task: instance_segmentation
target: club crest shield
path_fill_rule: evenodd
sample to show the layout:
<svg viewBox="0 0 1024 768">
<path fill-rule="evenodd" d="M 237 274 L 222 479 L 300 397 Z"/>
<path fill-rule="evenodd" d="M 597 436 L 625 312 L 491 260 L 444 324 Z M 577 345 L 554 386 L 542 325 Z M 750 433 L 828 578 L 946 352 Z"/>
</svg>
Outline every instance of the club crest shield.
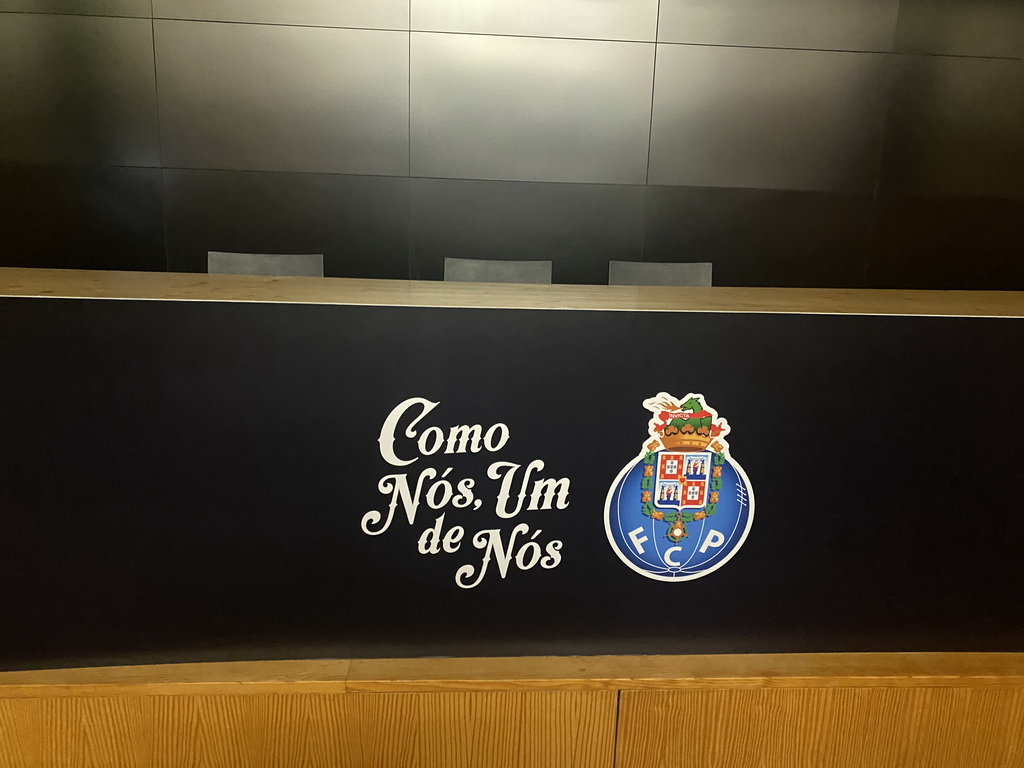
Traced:
<svg viewBox="0 0 1024 768">
<path fill-rule="evenodd" d="M 726 438 L 731 430 L 729 423 L 707 404 L 703 395 L 691 393 L 681 400 L 663 392 L 642 403 L 653 415 L 648 424 L 648 436 L 639 455 L 623 468 L 611 486 L 606 500 L 605 521 L 609 542 L 626 565 L 645 576 L 662 581 L 686 581 L 704 576 L 725 564 L 743 544 L 753 521 L 754 499 L 750 482 L 741 466 L 731 456 Z"/>
</svg>

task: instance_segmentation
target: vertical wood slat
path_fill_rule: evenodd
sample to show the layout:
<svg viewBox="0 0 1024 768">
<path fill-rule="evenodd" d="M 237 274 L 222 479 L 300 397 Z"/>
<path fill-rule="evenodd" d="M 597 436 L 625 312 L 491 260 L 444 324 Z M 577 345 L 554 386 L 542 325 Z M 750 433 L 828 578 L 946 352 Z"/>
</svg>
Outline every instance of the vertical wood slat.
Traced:
<svg viewBox="0 0 1024 768">
<path fill-rule="evenodd" d="M 342 695 L 324 695 L 312 694 L 272 696 L 268 698 L 267 720 L 266 765 L 294 765 L 306 768 L 353 768 L 361 763 L 351 759 L 351 746 L 354 736 Z"/>
<path fill-rule="evenodd" d="M 42 702 L 37 699 L 0 699 L 0 768 L 39 768 L 42 764 Z"/>
<path fill-rule="evenodd" d="M 740 765 L 751 768 L 1019 768 L 1024 765 L 1024 688 L 931 688 L 905 688 L 734 689 L 730 690 L 624 691 L 621 700 L 616 768 L 711 768 Z"/>
<path fill-rule="evenodd" d="M 306 768 L 390 768 L 400 765 L 421 768 L 485 768 L 492 766 L 590 768 L 612 768 L 616 694 L 612 691 L 527 691 L 523 692 L 455 692 L 375 694 L 269 694 L 83 697 L 0 699 L 0 768 L 166 768 L 302 766 Z"/>
<path fill-rule="evenodd" d="M 107 697 L 103 698 L 58 698 L 42 700 L 43 729 L 43 756 L 42 765 L 46 768 L 150 768 L 152 763 L 153 741 L 153 699 L 145 697 Z"/>
<path fill-rule="evenodd" d="M 196 766 L 249 766 L 262 765 L 261 757 L 266 751 L 269 697 L 265 695 L 227 695 L 223 696 L 200 696 L 156 697 L 155 721 L 157 733 L 153 768 Z"/>
</svg>

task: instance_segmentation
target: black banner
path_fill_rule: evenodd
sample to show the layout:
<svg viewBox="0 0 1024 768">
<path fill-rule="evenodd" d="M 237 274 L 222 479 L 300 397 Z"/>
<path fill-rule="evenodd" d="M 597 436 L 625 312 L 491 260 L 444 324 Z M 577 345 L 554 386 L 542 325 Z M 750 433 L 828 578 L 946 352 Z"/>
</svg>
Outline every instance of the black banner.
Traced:
<svg viewBox="0 0 1024 768">
<path fill-rule="evenodd" d="M 448 309 L 114 300 L 0 299 L 0 667 L 252 658 L 547 654 L 995 650 L 1024 651 L 1024 521 L 1020 501 L 1024 447 L 1020 319 Z M 663 578 L 650 577 L 633 546 L 656 555 Z"/>
</svg>

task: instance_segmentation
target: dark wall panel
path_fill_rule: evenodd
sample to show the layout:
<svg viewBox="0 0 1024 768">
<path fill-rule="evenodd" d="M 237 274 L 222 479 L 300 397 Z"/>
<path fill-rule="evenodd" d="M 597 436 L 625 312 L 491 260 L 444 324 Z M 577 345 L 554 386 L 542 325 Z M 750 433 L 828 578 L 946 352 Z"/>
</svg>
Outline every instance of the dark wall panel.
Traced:
<svg viewBox="0 0 1024 768">
<path fill-rule="evenodd" d="M 876 183 L 892 69 L 890 58 L 877 54 L 668 45 L 659 45 L 653 116 L 649 182 L 653 184 L 842 191 L 873 191 Z"/>
<path fill-rule="evenodd" d="M 779 47 L 843 50 L 890 51 L 896 24 L 899 0 L 757 0 L 662 0 L 658 35 L 660 41 L 720 45 Z"/>
<path fill-rule="evenodd" d="M 1024 239 L 1024 202 L 1007 200 L 905 197 L 881 199 L 878 204 L 872 251 L 867 274 L 869 287 L 909 289 L 974 290 L 1024 290 L 1024 261 L 1020 258 Z"/>
<path fill-rule="evenodd" d="M 412 179 L 412 266 L 414 279 L 441 279 L 444 257 L 521 260 L 526 258 L 553 261 L 553 283 L 607 283 L 609 260 L 639 260 L 643 234 L 643 187 L 616 185 L 596 185 L 421 179 Z"/>
<path fill-rule="evenodd" d="M 712 262 L 714 285 L 805 287 L 862 287 L 871 217 L 871 196 L 766 190 L 648 186 L 644 261 Z"/>
<path fill-rule="evenodd" d="M 165 171 L 168 264 L 172 271 L 205 272 L 208 251 L 255 253 L 323 253 L 325 277 L 408 278 L 408 178 L 253 172 L 170 170 Z"/>
<path fill-rule="evenodd" d="M 14 267 L 67 268 L 135 270 L 162 270 L 166 269 L 160 195 L 160 171 L 156 169 L 114 168 L 91 169 L 27 165 L 0 164 L 0 266 Z"/>
<path fill-rule="evenodd" d="M 885 192 L 957 197 L 980 196 L 1024 199 L 1024 61 L 926 56 L 900 57 L 901 72 L 887 123 L 886 142 L 881 188 Z"/>
<path fill-rule="evenodd" d="M 408 35 L 401 32 L 173 21 L 156 21 L 155 26 L 161 122 L 165 164 L 174 167 L 401 175 L 408 173 Z"/>
<path fill-rule="evenodd" d="M 0 161 L 86 163 L 90 164 L 158 166 L 160 162 L 151 22 L 147 19 L 0 13 Z"/>
<path fill-rule="evenodd" d="M 1024 0 L 901 0 L 896 48 L 900 52 L 976 56 L 1013 57 L 1024 58 Z"/>
<path fill-rule="evenodd" d="M 717 284 L 958 286 L 1016 286 L 1017 204 L 1024 198 L 1024 0 L 563 0 L 477 0 L 0 0 L 0 163 L 5 163 L 6 242 L 22 249 L 1 258 L 41 265 L 155 262 L 148 237 L 152 196 L 144 193 L 118 226 L 108 190 L 130 188 L 146 175 L 75 171 L 70 168 L 165 167 L 170 262 L 175 269 L 204 269 L 207 250 L 324 251 L 328 275 L 440 278 L 443 256 L 553 259 L 556 282 L 604 282 L 608 259 L 711 260 Z M 974 252 L 984 256 L 968 278 L 955 269 Z M 53 200 L 21 200 L 27 190 L 55 189 Z M 876 218 L 866 220 L 868 195 L 879 195 Z M 109 242 L 110 254 L 101 257 L 92 244 Z M 94 225 L 81 217 L 100 206 Z M 69 237 L 85 250 L 67 252 Z"/>
<path fill-rule="evenodd" d="M 0 667 L 265 658 L 680 652 L 1023 651 L 1024 516 L 1018 514 L 1024 440 L 1022 319 L 511 310 L 12 298 L 1 304 L 0 485 L 4 530 L 0 540 Z M 630 569 L 610 546 L 604 522 L 643 520 L 637 492 L 625 515 L 604 516 L 610 485 L 650 438 L 644 401 L 661 385 L 702 391 L 732 426 L 727 440 L 749 477 L 757 505 L 749 537 L 725 567 L 684 584 L 650 580 Z M 387 464 L 376 447 L 383 419 L 411 395 L 441 403 L 419 426 L 504 423 L 512 436 L 499 453 L 437 454 L 401 470 Z M 510 520 L 495 516 L 498 485 L 486 479 L 492 461 L 526 462 L 544 460 L 541 477 L 570 479 L 568 509 L 523 509 Z M 399 472 L 429 500 L 430 472 L 473 480 L 480 509 L 430 509 L 422 500 L 412 525 L 400 506 L 385 534 L 366 536 L 386 523 L 363 516 L 390 501 L 380 477 Z M 501 571 L 500 558 L 530 538 L 563 543 L 561 564 L 526 570 L 524 556 Z M 466 526 L 456 554 L 417 555 L 417 541 L 443 512 L 443 527 Z M 965 406 L 984 433 L 970 461 L 950 423 Z M 681 557 L 697 550 L 712 524 L 693 520 Z M 870 471 L 881 439 L 900 447 L 885 470 Z M 651 729 L 706 727 L 697 711 L 682 727 L 662 718 Z M 752 759 L 733 767 L 823 763 Z M 398 456 L 416 457 L 413 441 L 398 436 Z M 221 766 L 255 761 L 212 760 L 172 764 Z M 649 546 L 668 528 L 651 520 Z M 887 428 L 862 428 L 884 413 Z M 675 759 L 660 766 L 708 765 Z"/>
</svg>

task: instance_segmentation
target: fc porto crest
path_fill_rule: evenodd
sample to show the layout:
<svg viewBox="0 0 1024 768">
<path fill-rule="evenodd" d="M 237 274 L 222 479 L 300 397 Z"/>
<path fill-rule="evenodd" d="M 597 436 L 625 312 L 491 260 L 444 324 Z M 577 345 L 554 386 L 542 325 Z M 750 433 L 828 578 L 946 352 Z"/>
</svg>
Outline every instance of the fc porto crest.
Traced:
<svg viewBox="0 0 1024 768">
<path fill-rule="evenodd" d="M 726 437 L 730 432 L 729 424 L 707 405 L 703 395 L 690 393 L 681 401 L 664 392 L 643 402 L 653 416 L 648 425 L 649 436 L 640 454 L 620 471 L 607 496 L 605 514 L 606 533 L 613 548 L 628 567 L 652 579 L 671 582 L 697 579 L 724 565 L 744 543 L 753 519 L 754 499 L 750 483 L 741 466 L 730 455 Z"/>
</svg>

